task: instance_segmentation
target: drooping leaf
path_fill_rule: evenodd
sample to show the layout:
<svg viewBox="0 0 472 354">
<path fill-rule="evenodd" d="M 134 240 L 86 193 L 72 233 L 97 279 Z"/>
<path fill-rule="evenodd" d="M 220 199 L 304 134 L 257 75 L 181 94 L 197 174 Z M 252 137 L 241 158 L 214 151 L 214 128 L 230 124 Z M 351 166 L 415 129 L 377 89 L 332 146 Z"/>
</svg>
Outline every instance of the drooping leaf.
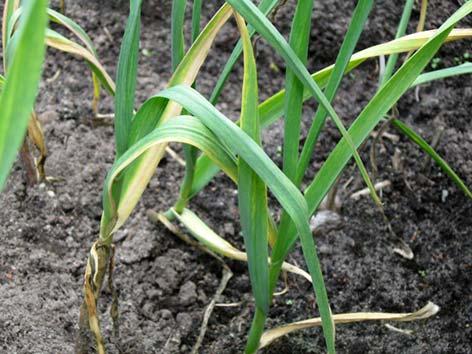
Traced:
<svg viewBox="0 0 472 354">
<path fill-rule="evenodd" d="M 95 76 L 103 86 L 111 95 L 115 95 L 115 84 L 105 69 L 96 57 L 89 50 L 78 44 L 70 40 L 58 33 L 50 29 L 47 29 L 46 34 L 46 43 L 48 46 L 64 52 L 76 55 L 86 60 Z"/>
<path fill-rule="evenodd" d="M 105 182 L 103 193 L 103 200 L 104 212 L 116 210 L 116 193 L 113 188 L 117 188 L 116 181 L 125 170 L 142 156 L 155 147 L 170 142 L 178 142 L 190 144 L 205 152 L 229 177 L 236 181 L 237 175 L 236 159 L 235 155 L 228 151 L 202 123 L 196 118 L 189 116 L 180 116 L 161 124 L 150 133 L 135 143 L 119 158 L 115 162 L 111 169 L 108 173 Z M 112 232 L 107 234 L 100 234 L 103 242 L 112 242 Z M 116 217 L 110 212 L 111 218 Z"/>
<path fill-rule="evenodd" d="M 104 206 L 100 230 L 100 238 L 111 240 L 111 234 L 125 222 L 139 200 L 165 151 L 166 143 L 162 143 L 154 146 L 143 154 L 127 168 L 126 172 L 121 178 L 123 187 L 116 191 L 113 202 Z M 198 72 L 206 57 L 215 37 L 231 15 L 231 9 L 229 5 L 223 5 L 208 23 L 204 30 L 186 54 L 175 71 L 168 85 L 184 84 L 189 85 L 193 83 Z M 179 114 L 181 110 L 180 106 L 164 99 L 159 100 L 151 99 L 141 106 L 132 121 L 128 144 L 132 145 L 151 132 L 160 124 Z"/>
<path fill-rule="evenodd" d="M 320 313 L 323 320 L 323 326 L 328 347 L 330 352 L 334 352 L 334 327 L 331 317 L 331 312 L 319 260 L 317 256 L 316 248 L 308 222 L 308 218 L 305 201 L 299 190 L 267 156 L 257 143 L 246 134 L 234 123 L 223 115 L 202 96 L 190 87 L 179 85 L 160 92 L 155 96 L 173 100 L 197 117 L 212 131 L 223 144 L 229 147 L 231 151 L 243 159 L 264 182 L 272 192 L 275 197 L 290 216 L 300 236 L 304 257 L 313 280 L 313 284 Z M 283 260 L 276 260 L 280 262 L 277 266 L 281 266 Z"/>
<path fill-rule="evenodd" d="M 382 55 L 386 55 L 394 53 L 406 52 L 417 49 L 433 36 L 434 36 L 437 30 L 431 30 L 410 35 L 382 44 L 371 47 L 356 53 L 352 56 L 344 73 L 345 74 L 357 67 L 369 58 L 373 58 Z M 264 128 L 269 126 L 275 122 L 283 115 L 283 111 L 285 95 L 285 90 L 281 90 L 263 102 L 259 106 L 259 114 L 262 127 Z M 200 172 L 195 174 L 192 190 L 192 195 L 196 194 L 217 174 L 218 170 L 204 155 L 198 159 L 196 169 Z M 313 74 L 312 79 L 316 81 L 320 87 L 325 87 L 335 65 L 331 65 Z M 453 29 L 447 38 L 445 42 L 464 39 L 472 37 L 472 29 Z M 312 96 L 305 87 L 303 96 L 305 101 Z"/>
<path fill-rule="evenodd" d="M 336 324 L 353 323 L 369 321 L 394 321 L 403 322 L 414 321 L 428 318 L 435 315 L 439 311 L 439 307 L 430 302 L 422 308 L 412 313 L 395 313 L 373 312 L 360 312 L 356 313 L 334 314 L 333 319 Z M 263 348 L 269 345 L 275 340 L 292 332 L 304 329 L 321 326 L 321 318 L 313 318 L 311 319 L 305 320 L 292 323 L 269 330 L 263 334 L 261 339 L 260 348 Z"/>
</svg>

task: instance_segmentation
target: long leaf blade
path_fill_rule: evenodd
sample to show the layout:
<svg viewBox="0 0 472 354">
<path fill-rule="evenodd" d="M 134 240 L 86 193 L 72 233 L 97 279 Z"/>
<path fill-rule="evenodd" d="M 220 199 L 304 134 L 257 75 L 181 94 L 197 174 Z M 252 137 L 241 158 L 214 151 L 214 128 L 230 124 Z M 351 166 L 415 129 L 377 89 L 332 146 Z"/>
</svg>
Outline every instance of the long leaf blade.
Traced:
<svg viewBox="0 0 472 354">
<path fill-rule="evenodd" d="M 303 84 L 291 69 L 287 67 L 285 85 L 286 91 L 284 109 L 285 120 L 284 127 L 283 158 L 283 171 L 293 182 L 296 177 L 296 170 L 298 157 L 303 103 Z M 289 43 L 294 52 L 300 60 L 303 65 L 306 66 L 311 25 L 311 16 L 313 8 L 313 1 L 310 0 L 306 1 L 298 1 L 292 24 Z"/>
<path fill-rule="evenodd" d="M 312 279 L 320 314 L 323 319 L 323 328 L 329 352 L 334 354 L 334 328 L 327 294 L 321 270 L 321 266 L 316 252 L 316 248 L 308 222 L 308 218 L 305 201 L 299 190 L 295 186 L 278 168 L 273 161 L 269 159 L 257 143 L 248 136 L 234 123 L 223 115 L 202 96 L 190 87 L 179 85 L 160 92 L 157 96 L 173 100 L 197 117 L 226 145 L 236 154 L 245 160 L 271 190 L 275 197 L 290 216 L 300 236 L 304 256 Z"/>
<path fill-rule="evenodd" d="M 166 143 L 155 145 L 143 154 L 127 169 L 122 179 L 123 188 L 119 191 L 115 191 L 114 202 L 104 206 L 100 229 L 100 238 L 111 241 L 112 233 L 120 227 L 127 219 L 139 200 L 165 151 Z M 217 34 L 231 15 L 231 6 L 224 4 L 209 22 L 180 63 L 169 82 L 169 86 L 180 84 L 191 85 L 200 69 Z M 128 143 L 129 147 L 151 132 L 159 125 L 171 118 L 180 114 L 181 107 L 164 99 L 159 100 L 151 99 L 142 105 L 133 119 Z"/>
<path fill-rule="evenodd" d="M 174 71 L 180 63 L 184 55 L 185 48 L 183 28 L 184 26 L 184 21 L 185 11 L 187 0 L 173 0 L 172 3 L 171 37 L 171 46 L 172 70 Z"/>
<path fill-rule="evenodd" d="M 422 74 L 412 83 L 411 87 L 421 85 L 433 81 L 455 76 L 466 74 L 472 74 L 472 63 L 468 62 L 453 67 L 442 69 L 437 70 L 429 72 Z"/>
<path fill-rule="evenodd" d="M 435 161 L 438 165 L 451 179 L 468 197 L 472 199 L 472 193 L 465 183 L 441 156 L 417 133 L 413 129 L 403 122 L 395 118 L 392 122 L 393 126 L 407 136 L 410 140 L 416 144 Z"/>
<path fill-rule="evenodd" d="M 349 129 L 350 134 L 356 146 L 360 145 L 375 127 L 379 121 L 398 100 L 411 85 L 442 45 L 457 22 L 472 12 L 472 3 L 468 2 L 455 12 L 440 28 L 431 39 L 430 39 L 411 57 L 404 64 L 382 87 L 371 100 L 359 115 Z M 329 188 L 352 156 L 347 147 L 346 143 L 343 139 L 330 154 L 313 181 L 305 191 L 305 195 L 311 214 L 315 211 L 326 194 Z"/>
<path fill-rule="evenodd" d="M 369 58 L 396 53 L 406 52 L 417 49 L 423 45 L 437 33 L 437 30 L 430 30 L 410 35 L 385 43 L 371 47 L 356 53 L 352 56 L 344 73 L 345 74 L 357 67 Z M 283 115 L 285 90 L 281 90 L 263 102 L 259 106 L 259 112 L 262 128 L 270 126 Z M 192 195 L 196 194 L 207 185 L 210 180 L 217 174 L 218 170 L 204 155 L 198 159 L 196 168 L 201 172 L 195 174 L 194 183 L 192 190 Z M 326 86 L 335 65 L 331 65 L 313 74 L 311 79 L 315 80 L 320 87 Z M 472 29 L 453 29 L 448 36 L 445 42 L 455 41 L 472 37 Z M 306 100 L 311 97 L 310 93 L 305 87 L 303 99 Z M 423 75 L 429 75 L 427 73 L 420 76 L 417 80 L 422 80 Z M 416 86 L 416 83 L 411 84 Z"/>
<path fill-rule="evenodd" d="M 240 40 L 237 43 L 225 65 L 216 83 L 211 95 L 210 102 L 214 104 L 216 103 L 232 70 L 234 66 L 239 58 L 242 52 L 242 44 Z M 274 8 L 280 0 L 262 0 L 258 6 L 261 11 L 266 15 L 270 13 Z M 255 29 L 250 26 L 248 29 L 249 31 L 249 35 L 251 36 L 255 33 Z"/>
<path fill-rule="evenodd" d="M 246 249 L 251 284 L 256 303 L 257 311 L 261 311 L 265 316 L 268 312 L 270 296 L 269 292 L 268 241 L 267 235 L 268 229 L 267 191 L 264 183 L 243 158 L 239 156 L 238 165 L 238 201 L 241 225 Z M 235 14 L 237 25 L 240 32 L 243 45 L 244 67 L 240 127 L 251 139 L 261 146 L 261 132 L 259 118 L 257 113 L 258 99 L 257 72 L 256 65 L 249 34 L 244 21 L 241 16 Z M 248 341 L 247 348 L 253 346 L 257 347 L 259 340 L 257 335 L 256 343 L 252 343 L 252 338 L 250 334 Z M 263 327 L 258 330 L 264 331 Z"/>
<path fill-rule="evenodd" d="M 290 68 L 296 74 L 298 78 L 309 90 L 319 103 L 325 108 L 341 134 L 346 140 L 353 153 L 354 158 L 361 174 L 371 193 L 372 197 L 376 204 L 381 205 L 380 200 L 371 181 L 366 169 L 348 133 L 341 120 L 317 84 L 312 79 L 306 68 L 300 61 L 283 37 L 272 24 L 250 0 L 228 0 L 229 3 L 257 30 L 284 59 L 287 64 Z"/>
<path fill-rule="evenodd" d="M 25 3 L 24 11 L 15 39 L 17 41 L 11 62 L 9 66 L 5 84 L 0 99 L 0 189 L 2 189 L 9 172 L 25 134 L 38 89 L 45 49 L 44 41 L 47 22 L 46 10 L 47 0 L 38 0 Z"/>
<path fill-rule="evenodd" d="M 357 5 L 354 11 L 351 22 L 345 36 L 337 57 L 331 74 L 325 90 L 325 94 L 330 103 L 333 99 L 338 89 L 363 28 L 372 7 L 373 0 L 360 0 Z M 318 139 L 319 134 L 323 127 L 327 117 L 327 113 L 323 106 L 319 106 L 313 119 L 313 122 L 307 135 L 296 169 L 296 185 L 300 184 L 309 162 L 315 145 Z"/>
<path fill-rule="evenodd" d="M 439 311 L 439 307 L 430 302 L 422 308 L 412 313 L 395 313 L 373 312 L 360 312 L 354 313 L 334 314 L 333 319 L 336 324 L 353 323 L 368 321 L 395 321 L 404 322 L 420 320 L 428 318 L 434 315 Z M 294 331 L 309 328 L 321 326 L 321 318 L 314 318 L 306 320 L 300 321 L 274 328 L 265 332 L 263 336 L 262 336 L 260 348 L 270 345 L 273 341 Z"/>
<path fill-rule="evenodd" d="M 131 128 L 131 123 L 133 115 L 138 60 L 141 17 L 141 4 L 142 0 L 132 0 L 130 3 L 130 13 L 128 18 L 119 56 L 117 71 L 117 82 L 115 102 L 115 121 L 116 155 L 117 158 L 123 154 L 129 146 L 129 136 Z"/>
<path fill-rule="evenodd" d="M 329 78 L 325 92 L 327 99 L 331 102 L 334 98 L 345 72 L 352 54 L 362 31 L 365 22 L 372 7 L 373 0 L 360 0 L 354 11 L 350 25 L 345 36 L 331 74 Z M 315 114 L 302 149 L 301 155 L 295 168 L 295 183 L 298 187 L 302 180 L 311 158 L 312 154 L 320 133 L 325 123 L 327 116 L 327 112 L 323 106 L 319 105 Z M 284 213 L 281 218 L 279 229 L 279 234 L 285 234 L 287 230 L 289 220 Z M 281 249 L 285 249 L 285 246 L 280 245 Z M 275 249 L 274 253 L 279 252 L 279 249 Z"/>
</svg>

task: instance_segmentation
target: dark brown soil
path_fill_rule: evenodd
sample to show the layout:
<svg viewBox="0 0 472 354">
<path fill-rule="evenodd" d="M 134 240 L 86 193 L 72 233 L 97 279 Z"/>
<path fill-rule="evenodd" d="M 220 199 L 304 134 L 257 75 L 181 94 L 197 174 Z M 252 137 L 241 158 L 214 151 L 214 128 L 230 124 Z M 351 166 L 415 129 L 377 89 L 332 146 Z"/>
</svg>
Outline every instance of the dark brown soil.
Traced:
<svg viewBox="0 0 472 354">
<path fill-rule="evenodd" d="M 412 336 L 391 331 L 380 323 L 341 325 L 337 328 L 338 353 L 470 353 L 472 333 L 472 240 L 472 204 L 435 165 L 421 169 L 426 156 L 403 136 L 397 144 L 385 138 L 378 150 L 379 181 L 389 179 L 393 185 L 382 193 L 386 211 L 395 232 L 414 250 L 415 258 L 410 261 L 392 253 L 384 221 L 369 199 L 352 200 L 348 194 L 363 187 L 359 175 L 351 166 L 344 173 L 342 181 L 354 179 L 342 196 L 342 227 L 317 238 L 333 312 L 375 311 L 406 312 L 414 310 L 431 300 L 441 307 L 440 313 L 428 320 L 398 325 L 413 332 Z M 92 86 L 85 63 L 49 49 L 37 107 L 44 125 L 50 156 L 46 165 L 48 174 L 61 181 L 26 189 L 21 165 L 15 165 L 6 189 L 0 196 L 0 300 L 0 353 L 72 353 L 77 332 L 78 311 L 82 298 L 82 279 L 89 247 L 97 236 L 101 211 L 101 187 L 114 158 L 113 128 L 109 126 L 93 126 L 91 108 Z M 188 353 L 197 338 L 204 309 L 213 296 L 223 272 L 217 261 L 183 243 L 161 226 L 151 223 L 146 217 L 146 209 L 165 210 L 176 199 L 183 170 L 173 159 L 166 157 L 132 216 L 115 237 L 117 248 L 116 284 L 119 291 L 121 318 L 121 347 L 123 353 Z M 398 104 L 401 118 L 416 128 L 429 142 L 440 125 L 445 129 L 437 149 L 468 184 L 472 186 L 472 83 L 468 76 L 425 85 L 419 89 L 419 102 L 411 91 Z M 219 303 L 241 302 L 241 306 L 216 308 L 211 318 L 201 353 L 241 353 L 253 310 L 249 280 L 244 263 L 228 262 L 234 274 Z M 140 57 L 138 97 L 139 103 L 164 86 L 170 74 L 169 33 L 170 1 L 144 1 L 142 47 L 150 53 Z M 127 9 L 127 1 L 83 1 L 68 1 L 67 13 L 91 35 L 106 69 L 114 75 Z M 333 63 L 354 5 L 354 1 L 316 1 L 309 67 L 315 69 Z M 191 208 L 219 233 L 241 247 L 235 188 L 225 176 L 218 176 L 191 204 Z M 334 106 L 346 122 L 352 121 L 375 91 L 377 82 L 376 63 L 371 61 L 346 77 Z M 289 293 L 276 298 L 270 314 L 269 327 L 317 315 L 311 286 L 299 277 L 289 276 Z M 393 38 L 403 1 L 377 1 L 359 46 L 364 48 Z M 231 22 L 219 37 L 198 81 L 199 91 L 209 92 L 237 37 L 235 26 Z M 283 87 L 283 62 L 260 40 L 257 45 L 262 99 Z M 315 329 L 295 333 L 272 344 L 266 353 L 320 353 L 324 347 L 321 330 Z M 223 95 L 219 108 L 233 118 L 238 114 L 241 68 L 238 67 Z M 441 24 L 463 1 L 430 1 L 427 28 L 434 28 Z M 330 123 L 322 137 L 308 177 L 313 175 L 340 136 Z M 470 49 L 470 41 L 447 45 L 440 53 L 440 66 L 450 65 Z M 282 126 L 280 122 L 265 134 L 265 149 L 279 164 Z M 111 325 L 107 313 L 111 295 L 105 290 L 101 301 L 102 323 L 109 353 L 118 353 L 118 348 L 111 340 Z M 290 0 L 275 19 L 283 34 L 288 33 L 295 2 Z M 401 152 L 402 170 L 393 169 L 392 158 L 396 148 Z M 207 20 L 221 1 L 205 3 L 204 16 Z M 112 112 L 112 99 L 105 96 L 100 106 L 103 114 Z M 289 257 L 292 262 L 304 265 L 299 248 Z M 314 105 L 312 101 L 306 108 L 305 125 L 312 119 Z M 368 162 L 369 142 L 363 151 L 364 160 Z M 411 30 L 419 16 L 415 9 Z M 48 80 L 59 71 L 57 81 Z M 470 18 L 462 26 L 471 26 Z"/>
</svg>

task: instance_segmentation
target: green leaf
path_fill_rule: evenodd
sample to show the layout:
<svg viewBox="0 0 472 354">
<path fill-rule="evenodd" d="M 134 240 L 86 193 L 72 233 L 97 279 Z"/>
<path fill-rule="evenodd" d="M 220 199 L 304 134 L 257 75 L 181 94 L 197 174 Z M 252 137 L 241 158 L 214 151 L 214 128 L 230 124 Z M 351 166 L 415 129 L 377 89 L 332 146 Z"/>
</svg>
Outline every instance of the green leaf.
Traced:
<svg viewBox="0 0 472 354">
<path fill-rule="evenodd" d="M 379 205 L 381 204 L 380 200 L 370 179 L 363 163 L 353 144 L 352 140 L 346 130 L 341 120 L 317 84 L 311 77 L 305 66 L 301 62 L 280 33 L 276 29 L 272 24 L 257 8 L 250 0 L 228 0 L 229 3 L 255 28 L 284 59 L 290 69 L 296 74 L 298 78 L 309 90 L 321 105 L 325 108 L 344 138 L 345 138 L 353 153 L 354 158 L 362 176 L 370 191 L 373 199 Z"/>
<path fill-rule="evenodd" d="M 340 49 L 334 66 L 330 76 L 324 93 L 330 102 L 333 100 L 343 77 L 359 38 L 372 6 L 372 0 L 362 0 L 358 2 L 353 14 L 352 19 Z M 295 183 L 298 187 L 300 185 L 311 158 L 320 133 L 325 123 L 327 116 L 326 110 L 319 104 L 308 133 L 298 162 L 295 169 L 296 170 Z M 279 229 L 279 234 L 285 234 L 287 230 L 289 220 L 284 213 L 281 218 Z M 277 247 L 273 252 L 276 254 L 280 251 Z M 280 246 L 283 250 L 286 247 Z"/>
<path fill-rule="evenodd" d="M 197 38 L 200 33 L 200 24 L 201 14 L 202 4 L 202 0 L 195 0 L 193 1 L 192 14 L 192 43 L 196 41 Z"/>
<path fill-rule="evenodd" d="M 421 75 L 415 80 L 411 86 L 412 87 L 424 84 L 433 81 L 454 76 L 466 74 L 472 74 L 472 63 L 467 62 L 460 65 L 448 68 L 433 71 L 425 73 Z"/>
<path fill-rule="evenodd" d="M 171 26 L 172 34 L 171 39 L 172 61 L 172 70 L 174 71 L 178 66 L 184 56 L 185 49 L 184 36 L 184 27 L 185 11 L 187 0 L 173 0 L 172 5 L 172 15 Z M 192 146 L 184 145 L 185 167 L 185 174 L 183 182 L 181 185 L 179 197 L 174 207 L 177 213 L 182 212 L 188 201 L 194 174 L 196 157 L 197 151 Z"/>
<path fill-rule="evenodd" d="M 129 146 L 129 137 L 133 115 L 138 61 L 139 51 L 140 26 L 141 24 L 141 4 L 142 0 L 130 0 L 130 13 L 126 24 L 125 33 L 122 41 L 118 63 L 117 72 L 117 83 L 115 101 L 115 121 L 116 155 L 117 159 L 126 151 Z"/>
<path fill-rule="evenodd" d="M 242 44 L 240 39 L 236 45 L 231 55 L 227 61 L 223 70 L 219 76 L 211 95 L 210 102 L 215 105 L 231 72 L 235 64 L 239 58 L 242 52 Z M 270 13 L 274 8 L 280 0 L 262 0 L 258 6 L 261 12 L 266 15 Z M 248 26 L 248 29 L 250 37 L 255 33 L 255 29 L 251 26 Z"/>
<path fill-rule="evenodd" d="M 5 83 L 0 98 L 0 189 L 2 189 L 18 151 L 22 143 L 38 90 L 45 50 L 44 40 L 47 21 L 46 9 L 47 1 L 43 0 L 25 2 L 24 11 L 15 36 L 16 44 L 8 70 Z"/>
<path fill-rule="evenodd" d="M 264 183 L 243 158 L 239 155 L 238 164 L 238 202 L 241 226 L 248 260 L 248 265 L 252 290 L 255 300 L 257 310 L 267 316 L 269 308 L 270 295 L 269 291 L 268 242 L 268 220 L 267 191 Z M 240 127 L 256 144 L 261 145 L 261 129 L 257 110 L 258 102 L 257 70 L 250 38 L 244 21 L 241 16 L 235 14 L 237 25 L 240 32 L 243 45 L 244 67 Z M 258 348 L 259 339 L 265 327 L 256 325 L 251 328 L 246 349 L 248 353 Z"/>
<path fill-rule="evenodd" d="M 5 0 L 3 5 L 4 11 L 3 9 L 2 28 L 2 48 L 4 55 L 5 55 L 8 44 L 10 37 L 8 29 L 12 27 L 11 24 L 13 16 L 16 10 L 17 5 L 16 0 Z M 7 65 L 5 58 L 4 57 L 4 70 Z"/>
<path fill-rule="evenodd" d="M 348 73 L 360 65 L 369 58 L 373 58 L 378 56 L 410 51 L 418 48 L 435 35 L 436 30 L 430 30 L 413 34 L 388 42 L 364 49 L 354 54 L 351 58 L 344 74 Z M 283 114 L 285 95 L 285 90 L 281 90 L 263 102 L 259 106 L 259 114 L 262 127 L 264 128 L 269 126 L 278 120 Z M 211 163 L 205 155 L 198 158 L 196 169 L 200 172 L 195 174 L 194 183 L 192 190 L 192 196 L 197 193 L 215 176 L 218 171 Z M 335 66 L 331 65 L 315 73 L 310 77 L 321 87 L 325 87 Z M 454 29 L 448 36 L 447 41 L 453 41 L 472 37 L 472 29 Z M 310 92 L 305 87 L 303 96 L 305 101 L 312 96 Z M 202 165 L 207 166 L 205 170 Z"/>
<path fill-rule="evenodd" d="M 436 53 L 448 36 L 457 22 L 472 12 L 472 2 L 468 2 L 455 12 L 416 53 L 409 58 L 375 95 L 359 115 L 351 126 L 349 132 L 356 146 L 359 146 L 369 135 L 382 118 L 400 98 L 413 83 Z M 345 140 L 343 138 L 331 153 L 312 182 L 306 190 L 305 195 L 311 214 L 316 210 L 329 189 L 352 156 Z"/>
<path fill-rule="evenodd" d="M 414 3 L 414 0 L 406 0 L 403 10 L 399 25 L 398 26 L 396 34 L 395 39 L 402 37 L 406 32 L 406 31 L 410 18 Z M 379 86 L 381 87 L 391 76 L 393 72 L 398 59 L 398 54 L 395 53 L 389 56 L 384 72 L 381 78 Z"/>
<path fill-rule="evenodd" d="M 472 198 L 472 193 L 465 183 L 462 180 L 448 164 L 423 138 L 410 127 L 406 124 L 395 118 L 392 122 L 393 126 L 406 135 L 410 140 L 416 144 L 435 161 L 438 165 L 452 180 L 469 198 Z"/>
<path fill-rule="evenodd" d="M 372 7 L 373 0 L 359 0 L 353 14 L 352 19 L 343 41 L 330 76 L 326 86 L 325 94 L 330 103 L 334 98 L 358 41 L 365 23 Z M 324 126 L 326 119 L 327 113 L 323 106 L 318 106 L 313 121 L 306 138 L 296 169 L 296 174 L 295 184 L 300 185 L 303 177 L 311 158 L 312 154 L 320 133 Z"/>
<path fill-rule="evenodd" d="M 291 69 L 287 67 L 286 72 L 285 87 L 286 91 L 284 109 L 285 120 L 284 127 L 283 158 L 283 171 L 293 182 L 296 177 L 299 148 L 300 131 L 303 103 L 303 84 Z M 313 8 L 313 0 L 298 1 L 292 23 L 289 44 L 303 65 L 306 66 L 311 25 L 311 16 Z"/>
<path fill-rule="evenodd" d="M 113 203 L 104 206 L 100 229 L 100 237 L 111 242 L 111 234 L 125 222 L 139 200 L 165 151 L 166 143 L 155 145 L 139 157 L 126 171 L 118 183 L 122 183 L 124 187 L 114 197 Z M 217 34 L 231 15 L 231 7 L 225 3 L 208 23 L 200 35 L 179 64 L 168 84 L 170 86 L 178 84 L 191 85 L 200 69 Z M 181 110 L 180 106 L 165 99 L 150 99 L 140 108 L 132 121 L 130 134 L 128 142 L 130 146 L 151 132 L 159 125 L 171 118 L 180 114 Z"/>
<path fill-rule="evenodd" d="M 324 332 L 327 339 L 329 351 L 334 353 L 334 330 L 328 298 L 315 245 L 309 225 L 305 201 L 299 190 L 278 168 L 273 161 L 269 159 L 260 146 L 245 133 L 234 123 L 223 115 L 197 92 L 190 87 L 179 85 L 160 92 L 157 96 L 173 100 L 197 117 L 216 135 L 219 140 L 247 163 L 252 169 L 265 183 L 270 189 L 275 197 L 290 216 L 297 229 L 300 238 L 305 259 L 312 278 L 320 314 L 323 319 Z M 283 260 L 279 260 L 281 265 Z"/>
<path fill-rule="evenodd" d="M 174 71 L 180 63 L 184 55 L 185 48 L 184 39 L 184 35 L 183 30 L 186 4 L 187 0 L 172 0 L 172 9 L 171 30 L 172 34 L 171 39 L 172 63 L 172 70 Z"/>
</svg>

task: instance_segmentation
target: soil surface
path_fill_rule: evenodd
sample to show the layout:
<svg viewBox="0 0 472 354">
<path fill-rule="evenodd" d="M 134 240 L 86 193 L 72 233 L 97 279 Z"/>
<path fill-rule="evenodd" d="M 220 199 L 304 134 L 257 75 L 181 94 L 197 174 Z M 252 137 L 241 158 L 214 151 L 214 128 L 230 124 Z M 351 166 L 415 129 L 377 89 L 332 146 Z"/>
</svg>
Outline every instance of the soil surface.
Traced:
<svg viewBox="0 0 472 354">
<path fill-rule="evenodd" d="M 340 182 L 352 181 L 341 192 L 341 225 L 316 237 L 333 313 L 365 311 L 410 312 L 432 301 L 442 308 L 432 319 L 396 325 L 412 331 L 411 335 L 390 330 L 380 322 L 337 326 L 338 353 L 470 353 L 472 333 L 472 202 L 433 164 L 428 164 L 424 153 L 391 127 L 387 131 L 400 137 L 398 143 L 386 138 L 377 146 L 378 181 L 390 180 L 392 185 L 382 193 L 386 213 L 394 232 L 410 246 L 416 256 L 410 261 L 393 252 L 384 220 L 367 196 L 355 201 L 348 196 L 363 186 L 358 171 L 350 164 Z M 91 107 L 92 85 L 86 65 L 78 59 L 49 49 L 37 105 L 50 153 L 46 166 L 48 174 L 59 180 L 27 189 L 21 165 L 17 163 L 0 198 L 0 353 L 73 353 L 77 333 L 78 313 L 82 298 L 82 283 L 88 249 L 98 235 L 101 212 L 101 194 L 104 178 L 114 159 L 113 126 L 93 123 Z M 109 353 L 188 353 L 197 339 L 205 307 L 213 297 L 223 273 L 220 262 L 180 241 L 162 226 L 152 223 L 146 216 L 147 209 L 166 210 L 176 198 L 184 168 L 167 155 L 130 219 L 115 236 L 117 251 L 115 280 L 120 300 L 120 338 L 112 340 L 110 320 L 107 313 L 112 297 L 105 288 L 100 303 L 102 326 Z M 472 183 L 472 82 L 468 76 L 425 85 L 416 92 L 408 92 L 398 105 L 399 116 L 431 141 L 438 129 L 444 129 L 437 149 L 470 187 Z M 242 353 L 254 308 L 245 264 L 227 261 L 234 275 L 217 303 L 236 303 L 234 307 L 215 307 L 200 353 Z M 170 76 L 170 1 L 144 1 L 142 37 L 137 100 L 141 102 L 164 87 Z M 127 10 L 127 1 L 81 1 L 67 1 L 67 13 L 91 35 L 104 66 L 114 76 Z M 316 0 L 309 65 L 311 71 L 334 62 L 355 1 Z M 223 236 L 242 249 L 235 188 L 229 179 L 220 175 L 190 204 L 191 209 Z M 367 62 L 345 78 L 334 106 L 347 124 L 352 121 L 376 90 L 378 71 L 376 61 Z M 289 292 L 275 298 L 267 327 L 317 316 L 312 288 L 304 279 L 289 275 Z M 377 1 L 357 49 L 393 39 L 404 1 Z M 231 21 L 217 39 L 212 52 L 197 82 L 198 89 L 208 95 L 239 34 Z M 261 100 L 283 87 L 284 62 L 260 39 L 257 46 Z M 272 344 L 264 353 L 320 353 L 325 349 L 320 329 L 298 331 Z M 242 71 L 240 62 L 223 94 L 219 108 L 233 119 L 238 117 Z M 307 176 L 309 182 L 340 136 L 330 123 L 321 138 Z M 426 29 L 436 28 L 463 2 L 431 0 Z M 446 45 L 439 54 L 438 67 L 445 67 L 463 59 L 465 53 L 471 54 L 470 40 Z M 279 165 L 282 128 L 281 121 L 265 133 L 265 150 Z M 274 19 L 279 29 L 288 36 L 295 1 L 289 1 Z M 207 21 L 222 1 L 205 2 L 202 23 Z M 113 100 L 104 93 L 100 113 L 113 113 Z M 305 132 L 316 106 L 312 100 L 305 108 Z M 288 259 L 303 267 L 303 258 L 298 246 Z M 419 13 L 415 8 L 409 32 L 415 28 Z M 364 161 L 369 161 L 370 141 L 362 151 Z M 461 27 L 472 26 L 471 18 L 461 23 Z"/>
</svg>

